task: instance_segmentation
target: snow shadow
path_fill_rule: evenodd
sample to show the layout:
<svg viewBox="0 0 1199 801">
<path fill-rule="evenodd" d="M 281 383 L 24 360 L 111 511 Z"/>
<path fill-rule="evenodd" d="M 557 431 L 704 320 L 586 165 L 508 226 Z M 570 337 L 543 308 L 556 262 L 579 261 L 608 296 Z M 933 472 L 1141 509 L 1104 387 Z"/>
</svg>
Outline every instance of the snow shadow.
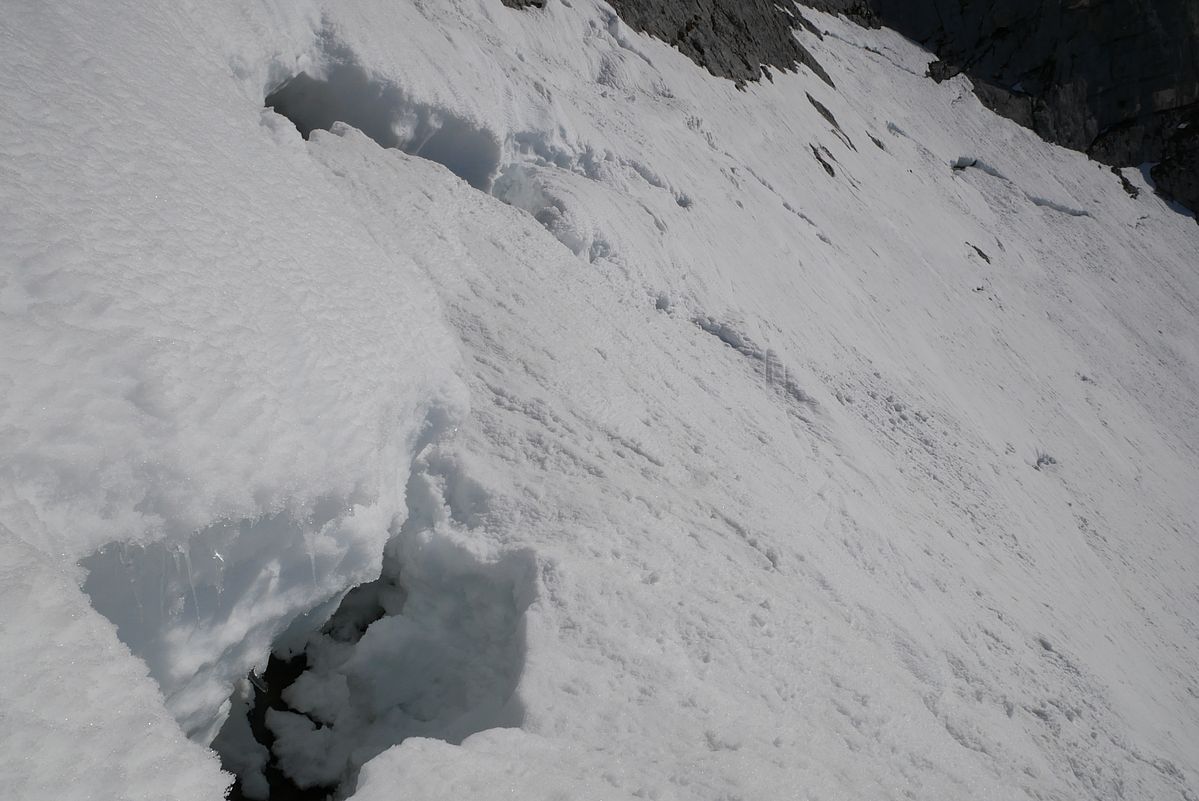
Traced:
<svg viewBox="0 0 1199 801">
<path fill-rule="evenodd" d="M 976 170 L 992 177 L 997 178 L 1014 187 L 1022 193 L 1026 199 L 1038 207 L 1045 208 L 1072 217 L 1091 217 L 1090 212 L 1077 206 L 1064 203 L 1036 194 L 1027 191 L 1019 186 L 996 168 L 983 160 L 971 156 L 963 155 L 949 163 L 953 172 L 962 172 L 969 169 Z"/>
<path fill-rule="evenodd" d="M 329 61 L 320 76 L 301 72 L 285 81 L 266 96 L 265 105 L 291 121 L 306 139 L 317 129 L 328 130 L 337 121 L 358 129 L 383 147 L 395 149 L 442 164 L 477 190 L 488 191 L 499 166 L 501 154 L 500 142 L 493 133 L 450 111 L 412 99 L 394 84 L 371 76 L 344 46 L 329 44 L 326 48 Z"/>
<path fill-rule="evenodd" d="M 378 561 L 365 544 L 339 535 L 338 526 L 351 502 L 329 498 L 317 503 L 303 520 L 285 512 L 260 518 L 219 522 L 195 532 L 184 541 L 142 544 L 110 543 L 79 562 L 87 572 L 83 588 L 93 607 L 116 626 L 119 639 L 144 662 L 164 693 L 167 706 L 188 736 L 206 743 L 216 731 L 211 728 L 216 706 L 227 697 L 229 684 L 256 659 L 256 649 L 269 642 L 280 615 L 285 619 L 310 606 L 314 597 L 335 595 L 342 578 Z M 337 538 L 341 548 L 313 548 L 314 538 Z"/>
</svg>

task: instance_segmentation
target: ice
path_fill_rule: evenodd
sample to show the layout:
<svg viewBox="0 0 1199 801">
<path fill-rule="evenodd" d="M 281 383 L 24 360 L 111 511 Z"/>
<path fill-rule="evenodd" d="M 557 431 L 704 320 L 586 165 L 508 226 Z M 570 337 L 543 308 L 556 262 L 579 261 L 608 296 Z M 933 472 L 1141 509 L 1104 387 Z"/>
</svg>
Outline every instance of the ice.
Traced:
<svg viewBox="0 0 1199 801">
<path fill-rule="evenodd" d="M 117 639 L 114 627 L 90 609 L 87 598 L 80 592 L 70 567 L 37 551 L 0 525 L 0 600 L 6 613 L 0 629 L 0 719 L 3 731 L 0 753 L 0 782 L 8 799 L 71 799 L 104 798 L 149 801 L 166 797 L 185 799 L 221 799 L 232 777 L 222 773 L 213 753 L 186 738 L 164 706 L 157 685 Z"/>
<path fill-rule="evenodd" d="M 1148 191 L 1132 199 L 1110 172 L 984 110 L 960 76 L 937 85 L 922 76 L 929 56 L 900 37 L 806 10 L 825 38 L 798 33 L 837 85 L 796 73 L 738 91 L 662 43 L 623 28 L 598 0 L 516 11 L 492 0 L 216 3 L 174 8 L 61 1 L 15 5 L 0 25 L 0 569 L 9 625 L 0 630 L 0 763 L 13 798 L 220 798 L 228 780 L 205 747 L 211 743 L 251 799 L 288 784 L 380 798 L 1180 798 L 1199 795 L 1199 601 L 1194 594 L 1199 478 L 1199 229 Z"/>
</svg>

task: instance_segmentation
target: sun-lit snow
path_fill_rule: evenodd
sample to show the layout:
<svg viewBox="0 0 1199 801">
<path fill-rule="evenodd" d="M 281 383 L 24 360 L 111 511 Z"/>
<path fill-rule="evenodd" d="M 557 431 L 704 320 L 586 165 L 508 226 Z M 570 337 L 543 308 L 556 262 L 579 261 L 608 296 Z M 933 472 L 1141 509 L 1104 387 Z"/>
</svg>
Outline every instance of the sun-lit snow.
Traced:
<svg viewBox="0 0 1199 801">
<path fill-rule="evenodd" d="M 266 715 L 275 765 L 300 786 L 337 786 L 358 798 L 954 799 L 1199 798 L 1199 544 L 1199 228 L 1125 170 L 1141 196 L 1130 198 L 1110 171 L 985 111 L 960 77 L 937 85 L 923 77 L 928 55 L 899 37 L 805 10 L 825 35 L 797 32 L 837 87 L 804 70 L 738 91 L 662 43 L 631 31 L 599 0 L 551 0 L 543 10 L 513 11 L 496 0 L 212 3 L 193 8 L 58 1 L 10 7 L 0 23 L 0 574 L 10 625 L 0 628 L 0 782 L 17 798 L 220 798 L 229 780 L 203 746 L 215 742 L 249 798 L 263 796 L 265 753 L 252 744 L 243 701 L 271 653 L 306 656 L 308 668 Z M 346 590 L 380 576 L 373 619 L 325 622 Z"/>
</svg>

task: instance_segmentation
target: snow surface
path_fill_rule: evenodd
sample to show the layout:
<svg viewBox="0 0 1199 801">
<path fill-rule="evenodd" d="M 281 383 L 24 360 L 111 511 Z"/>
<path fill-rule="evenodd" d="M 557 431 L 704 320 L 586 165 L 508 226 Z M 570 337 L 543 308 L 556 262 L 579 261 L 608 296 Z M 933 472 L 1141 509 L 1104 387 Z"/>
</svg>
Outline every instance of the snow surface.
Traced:
<svg viewBox="0 0 1199 801">
<path fill-rule="evenodd" d="M 310 668 L 284 695 L 294 711 L 268 713 L 277 765 L 300 785 L 337 785 L 357 798 L 1199 798 L 1199 498 L 1199 228 L 1147 191 L 1131 200 L 1108 170 L 985 111 L 960 77 L 937 85 L 922 77 L 929 56 L 897 36 L 808 11 L 825 35 L 799 34 L 837 86 L 802 71 L 740 92 L 586 0 L 517 13 L 494 0 L 210 3 L 191 8 L 61 1 L 10 5 L 0 22 L 0 547 L 6 622 L 0 630 L 0 777 L 14 798 L 220 798 L 229 780 L 202 747 L 214 739 L 248 795 L 262 797 L 265 758 L 239 726 L 250 669 L 264 669 L 270 651 L 307 654 Z M 321 627 L 343 593 L 384 570 L 383 616 L 354 642 Z M 307 118 L 308 140 L 264 103 Z"/>
</svg>

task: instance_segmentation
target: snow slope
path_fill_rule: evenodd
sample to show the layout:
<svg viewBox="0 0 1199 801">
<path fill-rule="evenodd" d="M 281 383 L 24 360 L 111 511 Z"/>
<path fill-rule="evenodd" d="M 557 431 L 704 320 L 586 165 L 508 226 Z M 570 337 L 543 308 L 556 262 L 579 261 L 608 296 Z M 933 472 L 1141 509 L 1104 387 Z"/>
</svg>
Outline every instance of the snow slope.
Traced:
<svg viewBox="0 0 1199 801">
<path fill-rule="evenodd" d="M 458 355 L 428 286 L 403 254 L 384 253 L 341 204 L 341 192 L 312 166 L 292 128 L 240 93 L 227 65 L 180 41 L 180 14 L 146 12 L 137 4 L 106 9 L 23 3 L 6 14 L 3 189 L 5 261 L 0 339 L 3 378 L 1 506 L 4 525 L 24 542 L 67 566 L 83 559 L 94 606 L 117 624 L 123 641 L 145 659 L 185 731 L 206 742 L 233 680 L 244 675 L 290 618 L 377 572 L 388 527 L 402 505 L 408 465 L 417 449 L 465 405 L 452 369 Z"/>
<path fill-rule="evenodd" d="M 65 1 L 15 5 L 0 23 L 1 144 L 0 516 L 6 608 L 0 773 L 19 798 L 219 798 L 229 779 L 168 723 L 206 745 L 229 718 L 217 746 L 248 796 L 261 795 L 263 758 L 228 714 L 234 682 L 278 652 L 305 653 L 309 667 L 267 719 L 277 767 L 298 782 L 360 797 L 849 798 L 1199 798 L 1198 536 L 1199 228 L 1148 192 L 1129 199 L 1112 173 L 986 112 L 960 77 L 936 86 L 922 77 L 927 56 L 899 37 L 812 13 L 825 36 L 798 33 L 837 86 L 802 71 L 740 92 L 586 0 L 517 13 L 493 0 L 146 8 L 117 2 L 102 11 Z M 345 589 L 380 575 L 379 620 L 350 637 L 322 624 Z M 56 704 L 105 721 L 102 736 L 57 724 Z M 148 721 L 166 735 L 113 755 L 111 741 Z M 307 141 L 263 100 L 275 106 L 315 130 Z"/>
</svg>

